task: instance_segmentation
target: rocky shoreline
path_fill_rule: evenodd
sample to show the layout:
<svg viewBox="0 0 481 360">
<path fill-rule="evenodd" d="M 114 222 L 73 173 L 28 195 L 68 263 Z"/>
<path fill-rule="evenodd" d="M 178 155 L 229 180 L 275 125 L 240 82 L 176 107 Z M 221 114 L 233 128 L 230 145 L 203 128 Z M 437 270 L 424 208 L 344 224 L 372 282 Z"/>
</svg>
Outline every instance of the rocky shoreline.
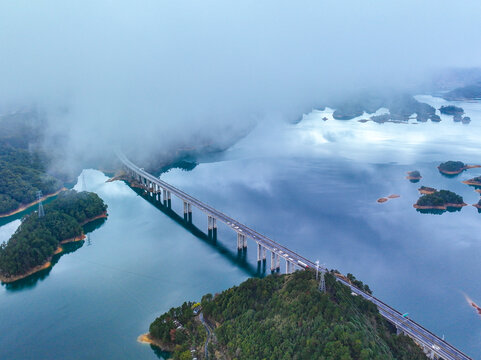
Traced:
<svg viewBox="0 0 481 360">
<path fill-rule="evenodd" d="M 414 203 L 413 207 L 420 210 L 448 210 L 446 209 L 450 207 L 453 208 L 461 208 L 468 205 L 465 203 L 460 204 L 450 203 L 446 203 L 445 205 L 441 206 L 429 206 L 427 205 L 423 206 L 415 204 Z"/>
</svg>

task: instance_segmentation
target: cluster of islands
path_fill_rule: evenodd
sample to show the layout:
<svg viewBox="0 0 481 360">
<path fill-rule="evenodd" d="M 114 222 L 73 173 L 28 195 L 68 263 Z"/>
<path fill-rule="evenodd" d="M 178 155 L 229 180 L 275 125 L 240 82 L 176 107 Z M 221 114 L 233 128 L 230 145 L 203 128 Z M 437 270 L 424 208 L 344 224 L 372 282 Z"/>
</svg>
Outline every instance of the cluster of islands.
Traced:
<svg viewBox="0 0 481 360">
<path fill-rule="evenodd" d="M 410 94 L 365 92 L 351 97 L 347 100 L 337 100 L 327 101 L 321 110 L 327 107 L 335 109 L 332 116 L 336 120 L 349 120 L 363 116 L 365 113 L 372 114 L 369 118 L 364 118 L 357 120 L 362 123 L 370 121 L 378 123 L 384 123 L 388 122 L 397 123 L 407 123 L 410 119 L 414 119 L 418 122 L 426 122 L 429 120 L 436 123 L 441 121 L 441 117 L 435 112 L 438 110 L 440 114 L 453 116 L 453 122 L 458 122 L 464 124 L 470 124 L 471 118 L 465 114 L 464 109 L 458 106 L 450 105 L 444 105 L 437 109 L 426 103 L 421 102 L 417 100 Z M 444 94 L 444 98 L 449 101 L 460 100 L 467 99 L 458 95 L 462 93 L 467 95 L 480 96 L 477 85 L 473 87 L 477 90 L 475 91 L 465 91 L 460 88 L 450 93 Z M 380 109 L 387 109 L 388 113 L 378 114 L 374 114 Z M 324 121 L 329 120 L 325 116 Z"/>
<path fill-rule="evenodd" d="M 464 201 L 462 196 L 448 190 L 438 190 L 434 188 L 425 186 L 422 186 L 418 189 L 421 195 L 421 196 L 413 206 L 418 210 L 434 210 L 449 211 L 459 209 L 467 205 Z M 468 165 L 460 161 L 448 161 L 440 164 L 438 167 L 439 172 L 444 175 L 450 177 L 456 176 L 466 170 L 474 168 L 480 168 L 480 165 Z M 481 176 L 479 176 L 462 182 L 465 184 L 475 187 L 476 192 L 481 193 Z M 408 179 L 413 182 L 418 182 L 422 177 L 419 171 L 415 170 L 408 172 L 407 180 Z M 481 198 L 474 206 L 481 212 Z"/>
</svg>

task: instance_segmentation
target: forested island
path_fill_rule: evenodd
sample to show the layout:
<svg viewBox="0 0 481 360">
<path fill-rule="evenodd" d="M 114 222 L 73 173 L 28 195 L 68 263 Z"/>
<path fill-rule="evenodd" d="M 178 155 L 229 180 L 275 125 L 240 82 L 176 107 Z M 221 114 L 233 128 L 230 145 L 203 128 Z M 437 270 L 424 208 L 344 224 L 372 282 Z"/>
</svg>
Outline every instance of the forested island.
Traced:
<svg viewBox="0 0 481 360">
<path fill-rule="evenodd" d="M 446 190 L 439 190 L 432 193 L 425 194 L 420 197 L 417 202 L 413 206 L 417 209 L 432 209 L 445 210 L 449 207 L 459 208 L 467 205 L 463 200 L 462 196 L 458 195 L 453 192 Z"/>
<path fill-rule="evenodd" d="M 441 114 L 451 115 L 455 116 L 456 115 L 460 115 L 464 114 L 464 109 L 461 109 L 463 108 L 452 105 L 449 105 L 445 106 L 441 106 L 439 110 Z"/>
<path fill-rule="evenodd" d="M 384 359 L 410 360 L 427 359 L 422 351 L 408 336 L 396 335 L 396 330 L 379 313 L 375 305 L 361 297 L 352 295 L 350 289 L 337 281 L 333 273 L 326 273 L 326 293 L 320 293 L 314 271 L 307 270 L 287 275 L 271 275 L 262 279 L 252 278 L 239 285 L 214 296 L 210 294 L 203 296 L 201 303 L 202 312 L 199 316 L 195 314 L 193 303 L 186 303 L 160 316 L 150 326 L 149 333 L 141 338 L 170 351 L 173 359 L 205 359 L 204 348 L 207 339 L 209 358 L 222 359 L 270 359 L 274 360 L 289 359 Z M 201 319 L 212 334 L 208 336 Z"/>
<path fill-rule="evenodd" d="M 455 175 L 459 174 L 465 170 L 473 168 L 477 168 L 481 167 L 480 165 L 468 165 L 460 161 L 446 161 L 448 162 L 441 163 L 438 167 L 439 171 L 443 174 L 448 175 Z"/>
<path fill-rule="evenodd" d="M 62 189 L 62 182 L 45 172 L 48 166 L 46 158 L 35 144 L 39 141 L 38 128 L 40 121 L 35 113 L 19 113 L 0 118 L 0 159 L 0 217 L 12 215 L 27 208 L 36 203 L 37 192 L 41 191 L 44 196 L 54 195 Z"/>
<path fill-rule="evenodd" d="M 422 179 L 421 173 L 417 170 L 413 170 L 415 171 L 409 171 L 406 178 L 412 181 L 413 182 L 417 182 L 421 179 Z"/>
<path fill-rule="evenodd" d="M 463 183 L 469 185 L 479 187 L 481 187 L 481 176 L 480 176 L 467 180 L 463 181 Z"/>
<path fill-rule="evenodd" d="M 23 217 L 21 224 L 8 242 L 0 244 L 0 281 L 5 282 L 12 282 L 18 280 L 50 266 L 50 260 L 55 253 L 61 252 L 61 244 L 66 242 L 82 240 L 84 236 L 82 225 L 99 218 L 107 217 L 107 206 L 97 194 L 89 192 L 78 192 L 74 190 L 70 190 L 61 193 L 50 203 L 45 206 L 45 213 L 44 217 L 39 217 L 37 211 Z"/>
</svg>

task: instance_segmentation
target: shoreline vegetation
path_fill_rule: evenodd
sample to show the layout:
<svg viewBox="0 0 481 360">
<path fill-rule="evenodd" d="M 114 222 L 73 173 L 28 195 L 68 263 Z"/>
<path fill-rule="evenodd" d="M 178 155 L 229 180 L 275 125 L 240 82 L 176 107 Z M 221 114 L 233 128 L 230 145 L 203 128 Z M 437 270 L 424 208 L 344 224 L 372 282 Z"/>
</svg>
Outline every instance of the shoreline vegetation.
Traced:
<svg viewBox="0 0 481 360">
<path fill-rule="evenodd" d="M 175 347 L 162 342 L 158 339 L 153 338 L 150 333 L 146 333 L 138 336 L 137 341 L 140 343 L 146 344 L 153 345 L 157 347 L 163 351 L 172 352 L 175 350 Z"/>
<path fill-rule="evenodd" d="M 84 240 L 86 236 L 82 226 L 98 219 L 107 218 L 107 206 L 97 194 L 88 192 L 77 192 L 73 189 L 62 193 L 50 203 L 45 206 L 45 213 L 44 217 L 38 217 L 37 211 L 22 217 L 22 222 L 17 230 L 12 236 L 8 242 L 0 244 L 0 280 L 4 283 L 10 283 L 27 277 L 48 267 L 47 264 L 51 263 L 53 256 L 64 251 L 61 245 Z"/>
<path fill-rule="evenodd" d="M 284 359 L 297 357 L 301 359 L 358 359 L 417 360 L 426 359 L 421 348 L 408 336 L 396 334 L 396 329 L 381 316 L 376 306 L 360 296 L 353 296 L 350 289 L 336 280 L 337 272 L 333 270 L 325 274 L 326 292 L 319 291 L 315 271 L 307 270 L 284 275 L 270 275 L 261 279 L 252 277 L 240 284 L 215 295 L 209 294 L 204 295 L 200 304 L 186 302 L 179 307 L 171 309 L 154 320 L 149 327 L 149 333 L 140 335 L 136 340 L 170 352 L 170 358 L 176 360 L 197 358 L 203 360 L 207 349 L 210 358 L 223 359 Z M 369 287 L 348 274 L 363 287 Z M 209 333 L 204 326 L 210 328 Z"/>
<path fill-rule="evenodd" d="M 3 218 L 15 215 L 28 209 L 36 205 L 41 201 L 44 201 L 52 197 L 56 196 L 62 192 L 69 190 L 65 187 L 62 187 L 62 188 L 52 193 L 42 196 L 41 200 L 36 200 L 27 204 L 21 204 L 17 209 L 10 211 L 6 213 L 0 214 L 0 218 Z"/>
</svg>

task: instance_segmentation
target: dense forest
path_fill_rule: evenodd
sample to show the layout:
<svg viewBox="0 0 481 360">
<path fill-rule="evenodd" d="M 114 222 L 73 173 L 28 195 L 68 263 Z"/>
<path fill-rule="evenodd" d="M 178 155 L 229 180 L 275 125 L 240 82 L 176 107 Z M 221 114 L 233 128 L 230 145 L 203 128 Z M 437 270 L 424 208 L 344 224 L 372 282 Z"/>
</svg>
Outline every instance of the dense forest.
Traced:
<svg viewBox="0 0 481 360">
<path fill-rule="evenodd" d="M 0 126 L 2 130 L 0 134 L 0 214 L 6 214 L 16 209 L 22 205 L 30 203 L 36 200 L 37 191 L 41 191 L 45 195 L 55 192 L 62 187 L 61 182 L 46 173 L 48 165 L 40 150 L 30 145 L 39 140 L 36 127 L 40 121 L 33 114 L 16 114 L 0 118 Z"/>
<path fill-rule="evenodd" d="M 447 190 L 440 190 L 434 192 L 431 194 L 426 194 L 421 196 L 417 201 L 416 205 L 421 206 L 446 206 L 446 204 L 457 204 L 461 205 L 464 204 L 463 197 L 452 192 Z"/>
<path fill-rule="evenodd" d="M 440 164 L 438 168 L 439 168 L 440 171 L 455 172 L 460 172 L 464 170 L 466 166 L 467 165 L 460 161 L 448 161 Z"/>
<path fill-rule="evenodd" d="M 350 289 L 336 281 L 333 274 L 325 274 L 327 293 L 321 293 L 318 289 L 318 284 L 313 271 L 299 271 L 289 275 L 272 275 L 262 279 L 252 278 L 239 285 L 214 296 L 207 294 L 201 299 L 202 313 L 209 324 L 215 324 L 214 336 L 209 340 L 209 358 L 215 359 L 323 359 L 327 360 L 374 359 L 384 360 L 389 359 L 408 360 L 426 359 L 423 353 L 409 337 L 397 335 L 395 329 L 381 317 L 375 305 L 357 296 L 352 295 Z M 203 358 L 202 348 L 206 333 L 199 327 L 200 323 L 192 310 L 191 304 L 187 303 L 181 307 L 171 310 L 154 321 L 150 327 L 150 335 L 175 347 L 172 355 L 174 359 L 191 359 L 191 349 L 195 347 L 197 358 Z"/>
<path fill-rule="evenodd" d="M 81 225 L 86 220 L 105 213 L 107 206 L 96 193 L 82 192 L 71 190 L 62 193 L 49 204 L 45 206 L 45 216 L 40 217 L 34 212 L 24 217 L 20 226 L 7 243 L 0 244 L 0 274 L 5 278 L 23 274 L 35 267 L 43 264 L 50 259 L 62 240 L 68 239 L 84 234 Z"/>
</svg>

